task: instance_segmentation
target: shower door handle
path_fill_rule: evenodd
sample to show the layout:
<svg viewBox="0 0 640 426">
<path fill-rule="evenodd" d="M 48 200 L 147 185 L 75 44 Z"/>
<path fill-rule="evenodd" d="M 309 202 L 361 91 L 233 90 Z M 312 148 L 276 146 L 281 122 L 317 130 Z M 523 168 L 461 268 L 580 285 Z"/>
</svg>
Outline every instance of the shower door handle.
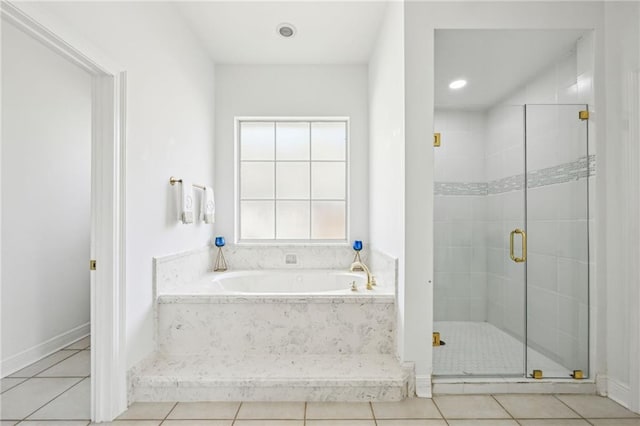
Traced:
<svg viewBox="0 0 640 426">
<path fill-rule="evenodd" d="M 521 263 L 526 261 L 527 255 L 527 242 L 526 231 L 517 228 L 510 232 L 510 256 L 513 261 L 517 263 Z M 520 234 L 522 239 L 521 238 L 522 246 L 522 253 L 521 257 L 516 257 L 514 251 L 514 238 L 515 234 Z"/>
</svg>

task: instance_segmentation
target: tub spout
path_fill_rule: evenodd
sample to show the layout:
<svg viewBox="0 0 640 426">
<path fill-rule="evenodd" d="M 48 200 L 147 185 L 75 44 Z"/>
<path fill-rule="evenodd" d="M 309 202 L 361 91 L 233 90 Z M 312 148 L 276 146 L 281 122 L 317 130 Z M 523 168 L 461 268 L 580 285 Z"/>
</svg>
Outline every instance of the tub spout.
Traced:
<svg viewBox="0 0 640 426">
<path fill-rule="evenodd" d="M 373 281 L 373 278 L 371 273 L 369 269 L 364 263 L 360 262 L 353 262 L 350 267 L 350 271 L 352 272 L 356 269 L 355 268 L 359 267 L 363 269 L 367 276 L 367 283 L 366 287 L 368 291 L 373 289 L 372 285 Z"/>
</svg>

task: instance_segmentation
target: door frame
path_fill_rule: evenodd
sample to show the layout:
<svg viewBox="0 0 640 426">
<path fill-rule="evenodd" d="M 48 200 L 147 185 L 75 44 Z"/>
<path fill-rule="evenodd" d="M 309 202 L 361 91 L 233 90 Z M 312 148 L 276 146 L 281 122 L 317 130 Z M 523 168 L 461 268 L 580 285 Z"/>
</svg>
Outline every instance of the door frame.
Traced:
<svg viewBox="0 0 640 426">
<path fill-rule="evenodd" d="M 91 272 L 90 320 L 91 325 L 91 418 L 93 422 L 111 421 L 127 408 L 125 333 L 125 188 L 126 72 L 111 62 L 97 50 L 90 47 L 80 37 L 69 35 L 62 24 L 38 9 L 37 5 L 26 3 L 15 4 L 2 0 L 0 9 L 2 20 L 12 24 L 51 50 L 88 72 L 92 78 L 91 203 L 91 258 L 97 261 L 96 270 Z"/>
</svg>

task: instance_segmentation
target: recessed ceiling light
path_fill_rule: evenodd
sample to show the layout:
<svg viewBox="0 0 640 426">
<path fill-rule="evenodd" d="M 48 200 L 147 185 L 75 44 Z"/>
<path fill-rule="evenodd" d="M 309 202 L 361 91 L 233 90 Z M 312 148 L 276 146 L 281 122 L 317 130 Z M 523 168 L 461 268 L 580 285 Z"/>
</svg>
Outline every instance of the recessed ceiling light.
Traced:
<svg viewBox="0 0 640 426">
<path fill-rule="evenodd" d="M 282 37 L 289 38 L 294 36 L 296 32 L 296 30 L 294 26 L 290 24 L 286 23 L 282 23 L 277 26 L 277 31 Z"/>
<path fill-rule="evenodd" d="M 449 84 L 449 88 L 454 89 L 459 89 L 467 85 L 467 81 L 462 79 L 460 80 L 456 80 L 452 82 Z"/>
</svg>

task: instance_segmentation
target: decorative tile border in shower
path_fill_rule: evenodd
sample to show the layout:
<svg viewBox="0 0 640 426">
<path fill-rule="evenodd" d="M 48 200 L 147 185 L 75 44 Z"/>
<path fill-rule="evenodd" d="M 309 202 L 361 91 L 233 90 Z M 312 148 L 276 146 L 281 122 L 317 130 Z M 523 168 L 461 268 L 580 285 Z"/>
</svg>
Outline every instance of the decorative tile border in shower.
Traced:
<svg viewBox="0 0 640 426">
<path fill-rule="evenodd" d="M 533 171 L 528 174 L 528 188 L 533 188 L 560 183 L 564 183 L 577 180 L 595 175 L 595 155 L 581 157 L 573 162 L 563 164 L 556 166 Z"/>
<path fill-rule="evenodd" d="M 576 161 L 555 166 L 532 171 L 528 173 L 527 184 L 527 188 L 533 188 L 574 181 L 588 177 L 595 176 L 596 170 L 596 162 L 595 155 L 580 157 Z M 458 182 L 435 182 L 434 189 L 436 196 L 442 195 L 477 196 L 499 194 L 523 189 L 524 181 L 524 174 L 520 174 L 491 181 L 487 183 L 481 182 L 462 183 Z"/>
<path fill-rule="evenodd" d="M 435 195 L 468 195 L 483 196 L 488 195 L 488 190 L 489 184 L 484 182 L 434 182 L 434 187 Z"/>
</svg>

